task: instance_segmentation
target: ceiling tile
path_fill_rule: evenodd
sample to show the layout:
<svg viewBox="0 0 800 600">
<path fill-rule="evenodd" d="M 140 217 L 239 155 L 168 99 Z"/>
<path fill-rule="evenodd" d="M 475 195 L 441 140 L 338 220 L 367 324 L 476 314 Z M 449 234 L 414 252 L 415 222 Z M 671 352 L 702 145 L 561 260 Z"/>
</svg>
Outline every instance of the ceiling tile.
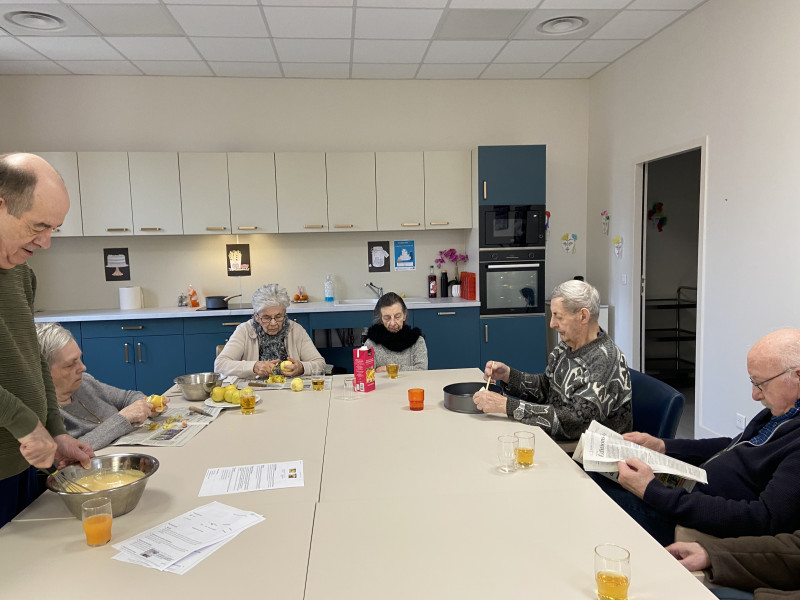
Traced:
<svg viewBox="0 0 800 600">
<path fill-rule="evenodd" d="M 44 58 L 42 55 L 23 43 L 13 38 L 0 38 L 0 60 L 41 60 Z"/>
<path fill-rule="evenodd" d="M 631 0 L 543 0 L 542 4 L 537 8 L 544 9 L 614 9 L 616 10 L 624 8 Z"/>
<path fill-rule="evenodd" d="M 354 0 L 260 0 L 260 3 L 264 6 L 305 6 L 328 7 L 350 7 L 354 6 Z M 358 3 L 363 6 L 363 0 Z"/>
<path fill-rule="evenodd" d="M 114 60 L 122 58 L 119 53 L 102 39 L 95 37 L 43 37 L 25 36 L 18 38 L 47 57 L 56 60 Z"/>
<path fill-rule="evenodd" d="M 436 39 L 471 40 L 489 39 L 498 40 L 506 40 L 527 15 L 528 11 L 520 10 L 493 10 L 466 9 L 462 10 L 449 10 L 444 16 L 441 24 L 436 34 Z"/>
<path fill-rule="evenodd" d="M 184 33 L 164 6 L 156 5 L 75 5 L 74 9 L 80 13 L 89 23 L 104 35 L 180 35 Z"/>
<path fill-rule="evenodd" d="M 288 39 L 274 39 L 279 61 L 297 63 L 305 62 L 314 63 L 341 63 L 350 61 L 350 40 L 310 40 Z"/>
<path fill-rule="evenodd" d="M 164 0 L 164 3 L 170 5 L 215 5 L 238 6 L 257 5 L 259 4 L 258 0 Z"/>
<path fill-rule="evenodd" d="M 247 77 L 270 78 L 279 78 L 283 76 L 278 63 L 272 62 L 209 62 L 209 65 L 216 75 L 227 77 Z"/>
<path fill-rule="evenodd" d="M 507 42 L 503 41 L 433 41 L 425 57 L 425 63 L 490 63 Z"/>
<path fill-rule="evenodd" d="M 417 75 L 417 79 L 476 79 L 487 66 L 484 64 L 422 64 Z"/>
<path fill-rule="evenodd" d="M 285 7 L 273 8 L 264 8 L 270 33 L 275 38 L 351 38 L 353 12 L 353 8 L 303 8 Z"/>
<path fill-rule="evenodd" d="M 359 79 L 413 79 L 418 68 L 418 64 L 382 64 L 353 64 L 352 71 L 352 77 Z"/>
<path fill-rule="evenodd" d="M 562 79 L 574 79 L 589 78 L 606 66 L 607 63 L 560 63 L 555 66 L 543 76 L 543 78 Z"/>
<path fill-rule="evenodd" d="M 0 4 L 0 21 L 2 28 L 13 35 L 34 35 L 40 37 L 96 35 L 97 33 L 78 13 L 68 6 L 60 5 L 18 2 L 5 4 Z M 6 18 L 7 14 L 19 11 L 28 11 L 45 13 L 61 19 L 65 25 L 61 28 L 54 30 L 37 30 L 17 25 Z"/>
<path fill-rule="evenodd" d="M 262 13 L 258 7 L 235 6 L 176 6 L 172 5 L 168 8 L 188 36 L 246 37 L 267 37 L 267 32 Z"/>
<path fill-rule="evenodd" d="M 203 57 L 209 61 L 272 62 L 277 60 L 270 40 L 265 38 L 228 38 L 206 37 L 191 38 L 192 42 Z"/>
<path fill-rule="evenodd" d="M 297 78 L 330 79 L 345 79 L 349 77 L 349 64 L 325 64 L 303 63 L 283 63 L 283 67 L 286 77 Z"/>
<path fill-rule="evenodd" d="M 595 39 L 645 39 L 650 37 L 684 14 L 680 11 L 623 11 L 592 36 Z"/>
<path fill-rule="evenodd" d="M 141 73 L 134 65 L 127 61 L 59 61 L 59 64 L 73 74 L 80 75 L 141 75 Z"/>
<path fill-rule="evenodd" d="M 609 63 L 614 61 L 640 43 L 638 40 L 586 40 L 565 58 L 563 62 L 571 63 L 578 62 L 602 62 Z"/>
<path fill-rule="evenodd" d="M 447 0 L 358 0 L 358 7 L 372 7 L 395 8 L 439 8 L 444 9 L 447 5 Z"/>
<path fill-rule="evenodd" d="M 67 75 L 70 73 L 52 61 L 39 60 L 33 61 L 0 60 L 0 75 L 43 75 L 62 74 Z"/>
<path fill-rule="evenodd" d="M 562 10 L 535 10 L 514 36 L 514 39 L 543 39 L 547 40 L 582 39 L 588 38 L 619 13 L 615 10 L 572 10 L 566 13 Z M 588 22 L 585 27 L 572 33 L 554 35 L 540 32 L 537 28 L 540 24 L 548 20 L 566 16 L 576 16 L 585 18 Z"/>
<path fill-rule="evenodd" d="M 107 37 L 106 40 L 128 59 L 133 60 L 201 60 L 200 56 L 186 38 L 182 37 Z"/>
<path fill-rule="evenodd" d="M 180 76 L 211 76 L 214 74 L 205 63 L 201 61 L 137 61 L 133 63 L 147 75 Z"/>
<path fill-rule="evenodd" d="M 508 43 L 495 60 L 499 63 L 511 63 L 528 62 L 535 63 L 556 62 L 560 60 L 581 43 L 580 41 L 570 40 L 559 40 L 537 41 L 515 40 Z"/>
<path fill-rule="evenodd" d="M 355 40 L 353 50 L 353 62 L 366 63 L 420 63 L 430 43 L 420 40 Z"/>
<path fill-rule="evenodd" d="M 539 4 L 541 0 L 451 0 L 449 7 L 451 9 L 519 9 L 527 10 L 536 8 Z"/>
<path fill-rule="evenodd" d="M 533 63 L 501 64 L 495 63 L 488 66 L 488 67 L 481 76 L 481 79 L 535 79 L 540 77 L 552 67 L 554 63 Z"/>
<path fill-rule="evenodd" d="M 161 0 L 61 0 L 64 4 L 75 5 L 100 4 L 104 4 L 108 5 L 113 4 L 159 4 Z M 6 0 L 0 0 L 1 3 Z M 169 0 L 167 0 L 168 4 Z"/>
<path fill-rule="evenodd" d="M 641 10 L 652 10 L 656 9 L 671 10 L 691 10 L 707 0 L 634 0 L 626 9 Z"/>
<path fill-rule="evenodd" d="M 356 17 L 355 38 L 362 39 L 429 39 L 433 34 L 443 11 L 439 10 L 411 9 L 356 8 Z"/>
</svg>

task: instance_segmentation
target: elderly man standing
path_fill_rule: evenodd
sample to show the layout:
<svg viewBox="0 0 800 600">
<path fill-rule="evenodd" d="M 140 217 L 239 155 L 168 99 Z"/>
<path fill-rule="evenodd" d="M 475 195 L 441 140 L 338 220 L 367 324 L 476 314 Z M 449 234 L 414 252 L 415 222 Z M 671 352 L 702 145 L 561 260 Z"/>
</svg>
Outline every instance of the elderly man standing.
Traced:
<svg viewBox="0 0 800 600">
<path fill-rule="evenodd" d="M 764 336 L 750 350 L 747 357 L 747 366 L 752 386 L 752 398 L 767 407 L 753 418 L 741 434 L 732 439 L 725 437 L 694 440 L 661 439 L 639 432 L 625 434 L 624 438 L 656 451 L 705 468 L 709 484 L 697 484 L 691 493 L 681 488 L 667 488 L 654 479 L 653 471 L 638 458 L 619 462 L 619 482 L 625 490 L 613 483 L 600 483 L 607 493 L 646 529 L 664 545 L 673 542 L 675 525 L 679 524 L 715 536 L 747 536 L 786 533 L 800 529 L 800 386 L 800 329 L 782 329 Z"/>
<path fill-rule="evenodd" d="M 486 413 L 503 413 L 515 420 L 540 427 L 556 440 L 573 440 L 579 438 L 593 420 L 621 433 L 631 431 L 632 421 L 630 374 L 623 354 L 598 323 L 599 309 L 599 294 L 594 287 L 584 281 L 570 280 L 555 287 L 551 299 L 552 318 L 549 326 L 558 331 L 561 341 L 549 355 L 545 373 L 529 374 L 489 360 L 485 368 L 485 377 L 501 382 L 504 390 L 514 398 L 486 390 L 476 392 L 473 399 L 478 408 Z"/>
<path fill-rule="evenodd" d="M 50 467 L 56 461 L 62 464 L 79 461 L 87 467 L 94 453 L 89 445 L 68 435 L 58 409 L 53 383 L 46 363 L 40 354 L 33 318 L 33 306 L 37 280 L 26 262 L 35 250 L 49 248 L 52 229 L 62 224 L 69 207 L 69 198 L 61 177 L 46 161 L 34 155 L 24 154 L 0 155 L 0 526 L 9 521 L 38 494 L 35 467 Z"/>
</svg>

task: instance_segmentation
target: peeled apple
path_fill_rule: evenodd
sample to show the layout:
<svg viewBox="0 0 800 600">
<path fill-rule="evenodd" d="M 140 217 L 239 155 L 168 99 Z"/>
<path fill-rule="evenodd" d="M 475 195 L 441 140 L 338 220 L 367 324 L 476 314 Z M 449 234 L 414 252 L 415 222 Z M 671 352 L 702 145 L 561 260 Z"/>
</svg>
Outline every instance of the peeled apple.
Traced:
<svg viewBox="0 0 800 600">
<path fill-rule="evenodd" d="M 164 408 L 164 397 L 159 395 L 150 395 L 148 400 L 153 406 L 154 412 L 163 412 Z"/>
<path fill-rule="evenodd" d="M 303 381 L 301 378 L 297 377 L 291 380 L 291 389 L 294 391 L 302 391 L 303 389 Z"/>
<path fill-rule="evenodd" d="M 285 371 L 292 368 L 292 361 L 285 360 L 280 363 L 280 367 L 281 371 Z"/>
</svg>

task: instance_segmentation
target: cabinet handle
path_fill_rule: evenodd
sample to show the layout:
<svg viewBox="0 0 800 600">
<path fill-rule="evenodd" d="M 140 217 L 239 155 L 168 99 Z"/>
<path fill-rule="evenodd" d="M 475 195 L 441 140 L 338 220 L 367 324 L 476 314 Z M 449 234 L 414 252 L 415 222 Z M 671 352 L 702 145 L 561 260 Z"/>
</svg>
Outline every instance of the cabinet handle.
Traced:
<svg viewBox="0 0 800 600">
<path fill-rule="evenodd" d="M 485 325 L 485 343 L 488 343 L 488 325 Z"/>
<path fill-rule="evenodd" d="M 240 230 L 255 230 L 259 228 L 256 226 L 238 226 L 237 229 Z"/>
<path fill-rule="evenodd" d="M 143 328 L 143 326 L 122 326 L 121 329 L 124 330 L 142 330 Z"/>
<path fill-rule="evenodd" d="M 226 231 L 228 227 L 222 226 L 216 226 L 212 227 L 205 227 L 206 231 Z"/>
<path fill-rule="evenodd" d="M 106 231 L 109 232 L 127 232 L 128 230 L 128 228 L 107 228 Z"/>
<path fill-rule="evenodd" d="M 352 228 L 355 226 L 352 224 L 337 224 L 333 226 L 336 228 Z"/>
<path fill-rule="evenodd" d="M 142 342 L 137 343 L 138 362 L 141 363 L 142 363 L 141 343 Z"/>
<path fill-rule="evenodd" d="M 406 227 L 419 227 L 421 223 L 417 222 L 415 223 L 401 223 L 401 226 Z"/>
<path fill-rule="evenodd" d="M 486 200 L 487 198 L 487 182 L 485 179 L 483 182 L 483 199 Z"/>
<path fill-rule="evenodd" d="M 438 312 L 437 315 L 439 316 L 443 316 L 456 315 L 456 312 L 454 311 L 451 311 L 447 312 Z"/>
<path fill-rule="evenodd" d="M 158 231 L 162 231 L 162 228 L 158 227 L 142 227 L 141 226 L 140 231 L 145 232 Z"/>
<path fill-rule="evenodd" d="M 444 226 L 449 225 L 449 222 L 447 221 L 443 222 L 430 222 L 430 225 L 435 226 Z"/>
<path fill-rule="evenodd" d="M 324 227 L 324 225 L 304 225 L 304 228 L 307 229 L 323 229 Z"/>
<path fill-rule="evenodd" d="M 124 346 L 125 363 L 129 363 L 128 348 L 128 343 L 125 343 Z"/>
<path fill-rule="evenodd" d="M 227 322 L 222 323 L 222 326 L 237 326 L 241 324 L 240 322 Z"/>
</svg>

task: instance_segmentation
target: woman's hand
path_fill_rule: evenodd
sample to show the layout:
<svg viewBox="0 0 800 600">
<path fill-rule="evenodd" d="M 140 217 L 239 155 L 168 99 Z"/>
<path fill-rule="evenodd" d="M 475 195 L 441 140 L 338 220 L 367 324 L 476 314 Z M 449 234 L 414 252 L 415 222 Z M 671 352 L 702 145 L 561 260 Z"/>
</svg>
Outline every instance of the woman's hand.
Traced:
<svg viewBox="0 0 800 600">
<path fill-rule="evenodd" d="M 499 413 L 506 414 L 506 406 L 507 398 L 501 394 L 482 389 L 474 394 L 473 400 L 479 410 L 485 413 Z"/>
<path fill-rule="evenodd" d="M 274 373 L 277 366 L 280 361 L 276 359 L 277 360 L 263 361 L 259 361 L 254 364 L 253 371 L 257 377 L 268 377 Z"/>
<path fill-rule="evenodd" d="M 496 381 L 502 381 L 507 383 L 510 375 L 510 368 L 502 362 L 488 361 L 486 364 L 484 371 L 484 379 L 485 381 L 490 379 Z"/>
<path fill-rule="evenodd" d="M 302 362 L 296 361 L 291 357 L 287 357 L 287 361 L 291 363 L 290 367 L 280 369 L 286 377 L 296 377 L 302 375 L 304 372 L 304 368 Z"/>
<path fill-rule="evenodd" d="M 119 411 L 121 415 L 125 417 L 131 425 L 136 426 L 140 425 L 149 418 L 157 414 L 152 403 L 149 402 L 147 397 L 144 397 L 131 404 Z M 169 399 L 165 397 L 163 401 L 165 409 Z"/>
<path fill-rule="evenodd" d="M 386 372 L 387 370 L 386 366 L 380 366 L 375 369 L 375 372 Z"/>
</svg>

